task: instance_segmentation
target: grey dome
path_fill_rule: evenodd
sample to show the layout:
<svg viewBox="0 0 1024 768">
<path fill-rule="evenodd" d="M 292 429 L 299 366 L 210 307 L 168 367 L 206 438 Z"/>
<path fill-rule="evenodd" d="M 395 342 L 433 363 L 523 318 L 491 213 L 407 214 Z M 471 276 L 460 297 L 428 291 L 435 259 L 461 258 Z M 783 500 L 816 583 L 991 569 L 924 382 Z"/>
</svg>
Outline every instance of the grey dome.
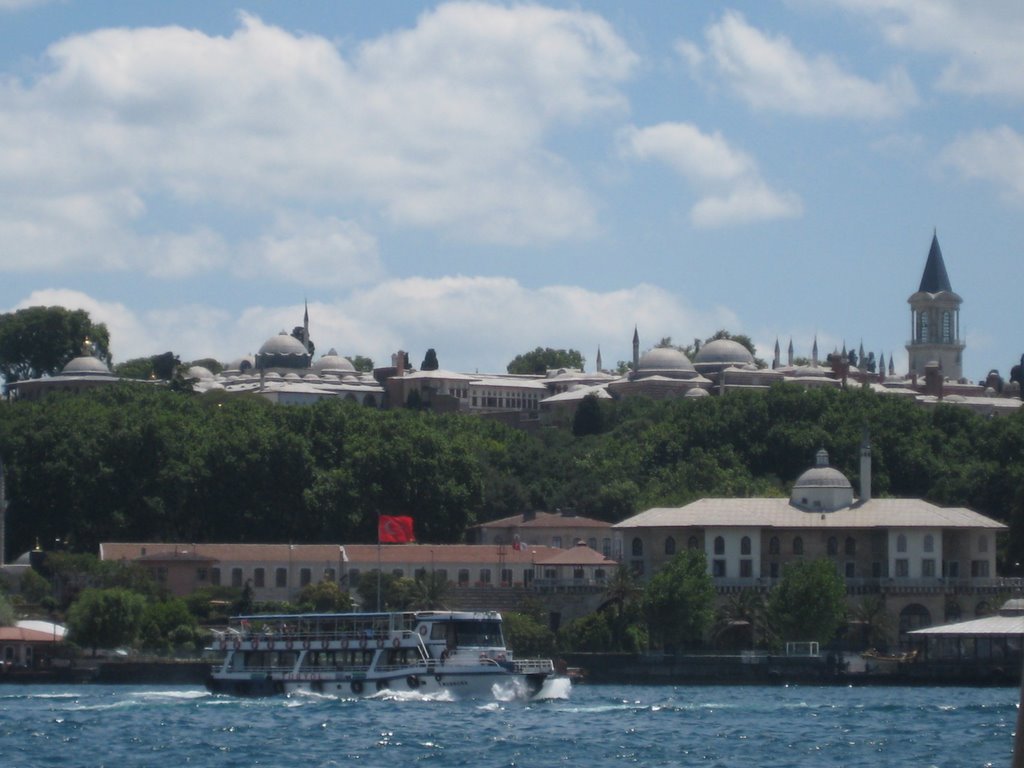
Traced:
<svg viewBox="0 0 1024 768">
<path fill-rule="evenodd" d="M 74 358 L 68 362 L 61 371 L 61 375 L 97 375 L 112 376 L 113 374 L 105 364 L 97 358 L 90 355 L 85 355 Z"/>
<path fill-rule="evenodd" d="M 639 358 L 639 371 L 648 373 L 677 371 L 675 372 L 696 372 L 691 362 L 684 353 L 676 349 L 668 347 L 659 347 L 647 351 Z"/>
<path fill-rule="evenodd" d="M 328 353 L 313 363 L 312 368 L 316 371 L 322 373 L 339 373 L 341 374 L 354 372 L 355 368 L 347 358 L 340 356 L 333 347 Z"/>
<path fill-rule="evenodd" d="M 806 471 L 798 477 L 793 486 L 794 490 L 801 488 L 852 488 L 848 478 L 838 470 L 828 466 L 828 453 L 823 449 L 818 451 L 816 458 L 817 462 L 816 466 Z"/>
<path fill-rule="evenodd" d="M 199 380 L 212 380 L 214 377 L 213 373 L 205 367 L 196 365 L 189 367 L 186 377 Z"/>
<path fill-rule="evenodd" d="M 307 355 L 308 353 L 302 342 L 282 330 L 279 334 L 268 339 L 261 347 L 259 351 L 259 355 L 295 355 L 300 356 Z"/>
<path fill-rule="evenodd" d="M 710 397 L 710 393 L 706 390 L 700 387 L 693 387 L 686 392 L 684 396 L 686 398 L 695 398 Z"/>
<path fill-rule="evenodd" d="M 717 364 L 726 363 L 740 367 L 754 364 L 754 357 L 745 346 L 731 339 L 715 339 L 702 346 L 694 357 L 694 364 L 707 363 L 713 363 Z"/>
</svg>

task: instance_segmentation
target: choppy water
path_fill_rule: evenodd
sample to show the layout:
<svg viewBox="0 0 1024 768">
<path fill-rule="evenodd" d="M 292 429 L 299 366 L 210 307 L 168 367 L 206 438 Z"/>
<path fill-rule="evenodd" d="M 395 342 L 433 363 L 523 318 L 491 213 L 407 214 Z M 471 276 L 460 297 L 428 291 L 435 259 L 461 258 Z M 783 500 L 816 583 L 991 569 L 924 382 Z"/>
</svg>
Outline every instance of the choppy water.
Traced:
<svg viewBox="0 0 1024 768">
<path fill-rule="evenodd" d="M 541 702 L 428 700 L 412 694 L 381 699 L 343 700 L 310 696 L 246 699 L 212 696 L 200 689 L 185 687 L 87 686 L 58 688 L 0 685 L 0 765 L 7 766 L 384 766 L 402 768 L 409 766 L 583 766 L 590 768 L 613 766 L 964 766 L 1009 765 L 1019 696 L 1013 688 L 925 688 L 576 686 L 556 680 L 549 699 Z"/>
</svg>

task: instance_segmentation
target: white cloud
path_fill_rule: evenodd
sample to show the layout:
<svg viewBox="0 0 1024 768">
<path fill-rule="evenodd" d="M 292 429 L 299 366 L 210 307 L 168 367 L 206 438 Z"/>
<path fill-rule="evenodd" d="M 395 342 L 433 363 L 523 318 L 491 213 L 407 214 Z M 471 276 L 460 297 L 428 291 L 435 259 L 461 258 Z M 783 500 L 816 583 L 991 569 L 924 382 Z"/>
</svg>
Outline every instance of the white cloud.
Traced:
<svg viewBox="0 0 1024 768">
<path fill-rule="evenodd" d="M 780 111 L 815 117 L 846 117 L 860 119 L 877 119 L 897 116 L 917 102 L 915 90 L 907 74 L 901 69 L 892 69 L 882 82 L 875 82 L 847 72 L 829 55 L 808 56 L 799 51 L 787 37 L 769 35 L 750 25 L 739 12 L 729 11 L 717 22 L 709 26 L 705 33 L 707 45 L 706 59 L 739 96 L 755 109 Z M 685 41 L 675 46 L 692 64 L 696 59 Z"/>
<path fill-rule="evenodd" d="M 987 131 L 977 131 L 957 139 L 944 149 L 941 156 L 944 162 L 960 171 L 965 177 L 992 182 L 1000 189 L 1008 200 L 1018 205 L 1024 204 L 1024 136 L 1006 125 Z"/>
<path fill-rule="evenodd" d="M 637 58 L 604 19 L 585 11 L 453 2 L 424 13 L 413 27 L 379 37 L 344 53 L 325 37 L 293 33 L 245 15 L 231 35 L 221 38 L 177 27 L 104 29 L 63 39 L 47 49 L 45 73 L 31 80 L 0 78 L 0 237 L 11 254 L 0 267 L 142 269 L 161 275 L 185 274 L 253 257 L 251 244 L 219 243 L 200 224 L 191 232 L 174 231 L 159 214 L 166 206 L 211 222 L 221 211 L 273 222 L 262 235 L 264 263 L 291 256 L 274 224 L 276 210 L 313 210 L 318 221 L 335 221 L 331 235 L 315 227 L 306 243 L 315 264 L 327 248 L 365 255 L 374 252 L 373 236 L 348 223 L 378 214 L 400 226 L 430 228 L 459 240 L 522 244 L 589 236 L 597 230 L 594 204 L 573 167 L 547 145 L 558 130 L 627 109 L 619 87 L 636 66 Z"/>
<path fill-rule="evenodd" d="M 761 178 L 756 162 L 745 153 L 734 148 L 718 133 L 706 134 L 690 123 L 663 123 L 641 129 L 631 127 L 622 133 L 620 140 L 623 154 L 643 160 L 653 160 L 665 163 L 690 183 L 701 197 L 691 210 L 691 219 L 697 227 L 718 227 L 736 223 L 797 217 L 802 213 L 802 204 L 797 194 L 773 191 Z"/>
<path fill-rule="evenodd" d="M 961 2 L 957 0 L 833 0 L 854 13 L 867 16 L 875 22 L 888 42 L 896 48 L 927 53 L 937 53 L 947 57 L 936 84 L 941 89 L 979 96 L 1002 96 L 1019 101 L 1024 99 L 1024 45 L 1024 6 L 1017 0 L 987 0 L 983 2 Z"/>
</svg>

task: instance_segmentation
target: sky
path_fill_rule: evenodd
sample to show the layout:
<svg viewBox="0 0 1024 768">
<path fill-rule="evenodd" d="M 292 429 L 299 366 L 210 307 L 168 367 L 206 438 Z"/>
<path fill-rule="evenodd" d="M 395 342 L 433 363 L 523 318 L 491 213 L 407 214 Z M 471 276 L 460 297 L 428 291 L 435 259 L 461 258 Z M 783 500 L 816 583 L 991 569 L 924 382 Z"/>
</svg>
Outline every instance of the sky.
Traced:
<svg viewBox="0 0 1024 768">
<path fill-rule="evenodd" d="M 767 361 L 777 340 L 800 356 L 860 345 L 906 370 L 910 295 L 916 291 L 936 231 L 953 289 L 963 298 L 960 319 L 966 377 L 979 381 L 992 368 L 1006 375 L 1024 351 L 1019 310 L 1024 277 L 1024 4 L 1016 0 L 794 0 L 774 2 L 349 2 L 0 0 L 0 312 L 42 304 L 85 309 L 109 327 L 114 362 L 171 351 L 186 361 L 210 356 L 225 362 L 256 351 L 268 337 L 301 324 L 306 301 L 317 354 L 365 355 L 383 366 L 401 348 L 415 367 L 433 347 L 444 370 L 494 372 L 534 346 L 580 349 L 591 371 L 599 348 L 606 368 L 630 358 L 634 326 L 645 349 L 668 337 L 683 345 L 721 330 L 749 335 Z"/>
</svg>

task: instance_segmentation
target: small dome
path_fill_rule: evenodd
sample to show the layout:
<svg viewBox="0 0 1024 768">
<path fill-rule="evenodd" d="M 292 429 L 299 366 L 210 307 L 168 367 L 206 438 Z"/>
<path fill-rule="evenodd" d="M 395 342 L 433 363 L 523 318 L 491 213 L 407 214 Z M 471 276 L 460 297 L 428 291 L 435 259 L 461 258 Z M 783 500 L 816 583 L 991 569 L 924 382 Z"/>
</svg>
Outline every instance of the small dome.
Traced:
<svg viewBox="0 0 1024 768">
<path fill-rule="evenodd" d="M 639 371 L 648 373 L 672 371 L 683 372 L 695 372 L 693 365 L 684 353 L 676 349 L 668 347 L 658 347 L 645 352 L 639 359 Z"/>
<path fill-rule="evenodd" d="M 205 367 L 196 365 L 189 367 L 186 375 L 189 378 L 200 380 L 211 380 L 214 378 L 214 374 L 208 369 Z"/>
<path fill-rule="evenodd" d="M 112 376 L 113 374 L 105 364 L 97 358 L 90 355 L 84 355 L 75 358 L 68 362 L 61 371 L 61 375 L 97 375 Z"/>
<path fill-rule="evenodd" d="M 722 338 L 714 340 L 703 345 L 696 354 L 693 361 L 695 364 L 706 363 L 722 364 L 726 363 L 740 367 L 754 364 L 754 357 L 746 347 L 734 340 Z"/>
<path fill-rule="evenodd" d="M 259 355 L 307 355 L 308 353 L 302 342 L 288 334 L 286 331 L 282 330 L 279 334 L 268 339 L 261 347 L 259 351 Z"/>
<path fill-rule="evenodd" d="M 242 373 L 253 368 L 254 366 L 254 360 L 252 356 L 243 356 L 232 361 L 225 367 L 225 372 L 233 372 Z"/>
<path fill-rule="evenodd" d="M 823 449 L 816 454 L 816 466 L 806 471 L 798 477 L 793 486 L 794 490 L 801 488 L 852 488 L 848 479 L 838 470 L 828 465 L 828 453 Z"/>
<path fill-rule="evenodd" d="M 685 393 L 684 397 L 689 398 L 695 398 L 710 397 L 710 393 L 706 390 L 700 387 L 693 387 Z"/>
<path fill-rule="evenodd" d="M 340 356 L 333 347 L 328 353 L 313 363 L 312 368 L 316 371 L 322 373 L 330 373 L 341 374 L 354 372 L 355 368 L 347 358 Z"/>
</svg>

